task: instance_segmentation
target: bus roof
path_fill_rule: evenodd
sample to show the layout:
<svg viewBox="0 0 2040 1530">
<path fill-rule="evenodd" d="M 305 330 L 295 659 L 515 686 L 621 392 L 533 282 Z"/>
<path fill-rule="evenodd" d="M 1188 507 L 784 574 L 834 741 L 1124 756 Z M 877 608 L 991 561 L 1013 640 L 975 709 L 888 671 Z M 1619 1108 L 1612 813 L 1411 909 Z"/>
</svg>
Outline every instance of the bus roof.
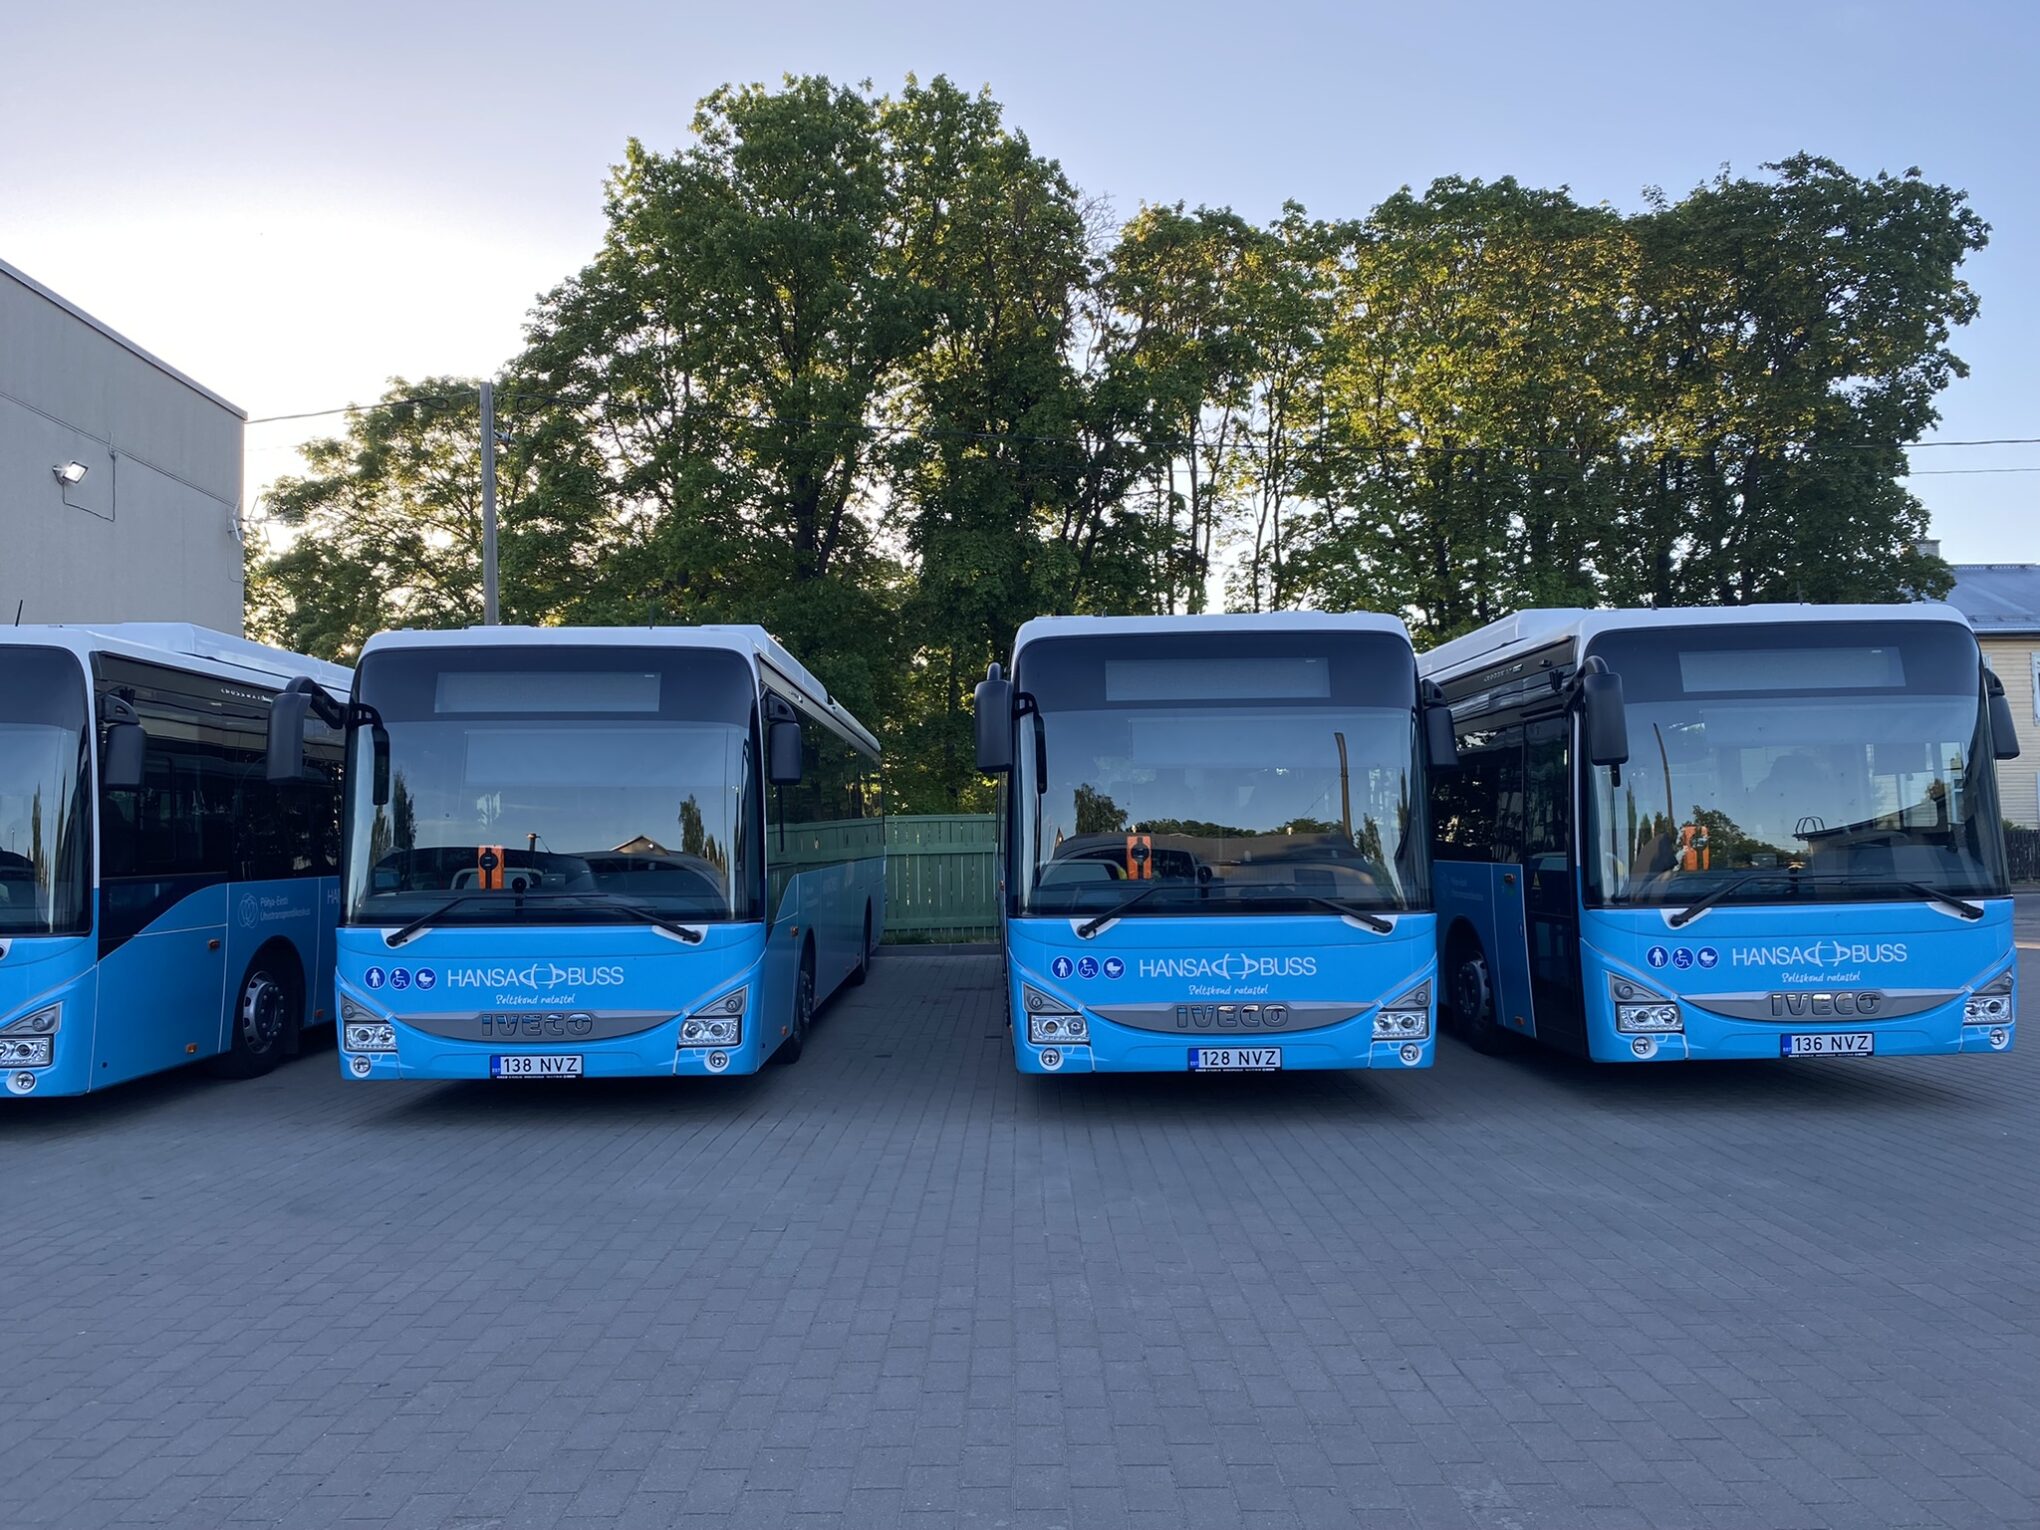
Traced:
<svg viewBox="0 0 2040 1530">
<path fill-rule="evenodd" d="M 1743 606 L 1599 609 L 1575 608 L 1529 608 L 1434 647 L 1418 657 L 1419 674 L 1435 681 L 1572 638 L 1583 642 L 1608 631 L 1689 627 L 1722 627 L 1762 623 L 1810 624 L 1843 621 L 1934 621 L 1970 625 L 1960 611 L 1942 602 L 1916 602 L 1900 604 L 1756 604 Z"/>
<path fill-rule="evenodd" d="M 1032 618 L 1020 627 L 1014 642 L 1015 657 L 1030 642 L 1049 638 L 1127 634 L 1174 633 L 1302 632 L 1323 631 L 1374 632 L 1409 640 L 1406 626 L 1397 616 L 1360 612 L 1338 613 L 1297 611 L 1147 616 L 1051 616 Z"/>
<path fill-rule="evenodd" d="M 348 692 L 351 671 L 344 667 L 189 623 L 138 622 L 100 624 L 39 624 L 0 629 L 0 644 L 15 643 L 66 649 L 84 660 L 99 652 L 142 660 L 174 660 L 178 668 L 226 679 L 258 679 L 281 682 L 304 675 L 342 697 Z"/>
<path fill-rule="evenodd" d="M 407 648 L 586 646 L 708 648 L 731 652 L 770 671 L 875 752 L 881 751 L 879 741 L 858 719 L 831 696 L 825 686 L 763 627 L 753 624 L 708 624 L 687 626 L 589 627 L 480 626 L 455 629 L 402 629 L 375 634 L 363 648 L 363 657 L 378 651 Z"/>
</svg>

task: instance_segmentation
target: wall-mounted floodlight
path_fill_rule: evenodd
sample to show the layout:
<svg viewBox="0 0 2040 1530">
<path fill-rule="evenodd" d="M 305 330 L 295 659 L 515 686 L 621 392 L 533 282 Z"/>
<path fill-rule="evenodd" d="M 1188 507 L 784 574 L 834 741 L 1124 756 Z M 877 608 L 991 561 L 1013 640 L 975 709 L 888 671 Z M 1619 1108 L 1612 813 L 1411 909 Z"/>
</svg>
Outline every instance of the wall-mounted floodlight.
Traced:
<svg viewBox="0 0 2040 1530">
<path fill-rule="evenodd" d="M 55 477 L 64 485 L 76 485 L 85 478 L 89 470 L 85 464 L 74 460 L 65 464 L 53 466 L 52 471 Z"/>
</svg>

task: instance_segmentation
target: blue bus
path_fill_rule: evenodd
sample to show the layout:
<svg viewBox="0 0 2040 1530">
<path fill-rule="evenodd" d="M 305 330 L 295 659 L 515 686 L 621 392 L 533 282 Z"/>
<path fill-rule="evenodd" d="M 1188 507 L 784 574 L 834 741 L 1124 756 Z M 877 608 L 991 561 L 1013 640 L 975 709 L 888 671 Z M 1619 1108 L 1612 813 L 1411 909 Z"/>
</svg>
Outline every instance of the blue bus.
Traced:
<svg viewBox="0 0 2040 1530">
<path fill-rule="evenodd" d="M 884 829 L 878 741 L 761 627 L 483 629 L 381 633 L 364 647 L 347 705 L 325 714 L 346 732 L 349 764 L 338 976 L 341 1069 L 351 1079 L 519 1079 L 736 1074 L 801 1056 L 818 1004 L 843 984 L 862 982 L 884 929 Z M 295 733 L 287 710 L 321 710 L 318 694 L 306 687 L 277 714 L 281 738 Z"/>
<path fill-rule="evenodd" d="M 75 1095 L 199 1060 L 225 1076 L 258 1076 L 297 1049 L 302 1031 L 329 1020 L 337 886 L 340 735 L 320 728 L 295 742 L 305 767 L 293 784 L 272 784 L 264 759 L 274 697 L 292 683 L 330 697 L 345 694 L 346 670 L 185 624 L 0 628 L 0 1074 L 9 1097 Z"/>
<path fill-rule="evenodd" d="M 1433 816 L 1447 1024 L 1483 1050 L 1520 1035 L 1599 1061 L 1889 1056 L 2008 1050 L 2016 1033 L 2015 947 L 1994 761 L 2017 754 L 2008 704 L 1962 615 L 1941 604 L 1897 606 L 1762 606 L 1701 610 L 1528 610 L 1438 647 L 1420 661 L 1453 710 L 1463 768 L 1434 789 Z"/>
<path fill-rule="evenodd" d="M 1450 714 L 1424 697 L 1404 626 L 1390 616 L 1286 613 L 1184 617 L 1035 619 L 1018 631 L 1008 677 L 995 665 L 976 692 L 977 764 L 1003 777 L 1000 812 L 1003 937 L 1014 1055 L 1022 1072 L 1257 1071 L 1428 1066 L 1434 1051 L 1435 932 L 1427 874 L 1426 770 L 1451 754 Z"/>
</svg>

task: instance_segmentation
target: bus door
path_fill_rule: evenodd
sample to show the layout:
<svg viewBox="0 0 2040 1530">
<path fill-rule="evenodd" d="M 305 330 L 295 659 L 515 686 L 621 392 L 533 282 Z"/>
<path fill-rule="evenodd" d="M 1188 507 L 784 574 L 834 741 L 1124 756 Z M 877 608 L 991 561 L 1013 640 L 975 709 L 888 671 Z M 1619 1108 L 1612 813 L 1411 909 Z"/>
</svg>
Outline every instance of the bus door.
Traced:
<svg viewBox="0 0 2040 1530">
<path fill-rule="evenodd" d="M 1524 790 L 1523 900 L 1530 993 L 1538 1038 L 1586 1055 L 1587 1045 L 1581 987 L 1577 877 L 1572 854 L 1571 726 L 1568 718 L 1552 718 L 1529 723 L 1525 733 Z"/>
</svg>

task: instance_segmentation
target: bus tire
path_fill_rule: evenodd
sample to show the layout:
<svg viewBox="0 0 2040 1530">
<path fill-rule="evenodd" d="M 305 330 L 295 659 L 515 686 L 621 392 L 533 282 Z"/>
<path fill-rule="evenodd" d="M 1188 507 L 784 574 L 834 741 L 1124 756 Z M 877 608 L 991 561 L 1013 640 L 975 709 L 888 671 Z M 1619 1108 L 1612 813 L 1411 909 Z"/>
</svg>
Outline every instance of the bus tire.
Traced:
<svg viewBox="0 0 2040 1530">
<path fill-rule="evenodd" d="M 848 986 L 862 986 L 868 978 L 872 959 L 872 912 L 868 903 L 864 915 L 862 944 L 857 963 L 847 980 Z"/>
<path fill-rule="evenodd" d="M 1497 1022 L 1492 970 L 1479 939 L 1470 931 L 1462 930 L 1452 944 L 1447 977 L 1447 993 L 1454 1032 L 1477 1051 L 1491 1055 L 1504 1047 L 1510 1037 Z"/>
<path fill-rule="evenodd" d="M 774 1053 L 773 1062 L 788 1066 L 801 1058 L 813 1023 L 815 1007 L 815 980 L 813 947 L 811 943 L 804 949 L 796 981 L 793 1003 L 793 1021 L 790 1033 Z"/>
<path fill-rule="evenodd" d="M 230 1044 L 226 1051 L 208 1061 L 208 1070 L 223 1078 L 245 1079 L 264 1075 L 295 1050 L 303 1019 L 304 983 L 295 957 L 287 947 L 272 944 L 257 952 L 243 975 L 230 1017 Z"/>
</svg>

